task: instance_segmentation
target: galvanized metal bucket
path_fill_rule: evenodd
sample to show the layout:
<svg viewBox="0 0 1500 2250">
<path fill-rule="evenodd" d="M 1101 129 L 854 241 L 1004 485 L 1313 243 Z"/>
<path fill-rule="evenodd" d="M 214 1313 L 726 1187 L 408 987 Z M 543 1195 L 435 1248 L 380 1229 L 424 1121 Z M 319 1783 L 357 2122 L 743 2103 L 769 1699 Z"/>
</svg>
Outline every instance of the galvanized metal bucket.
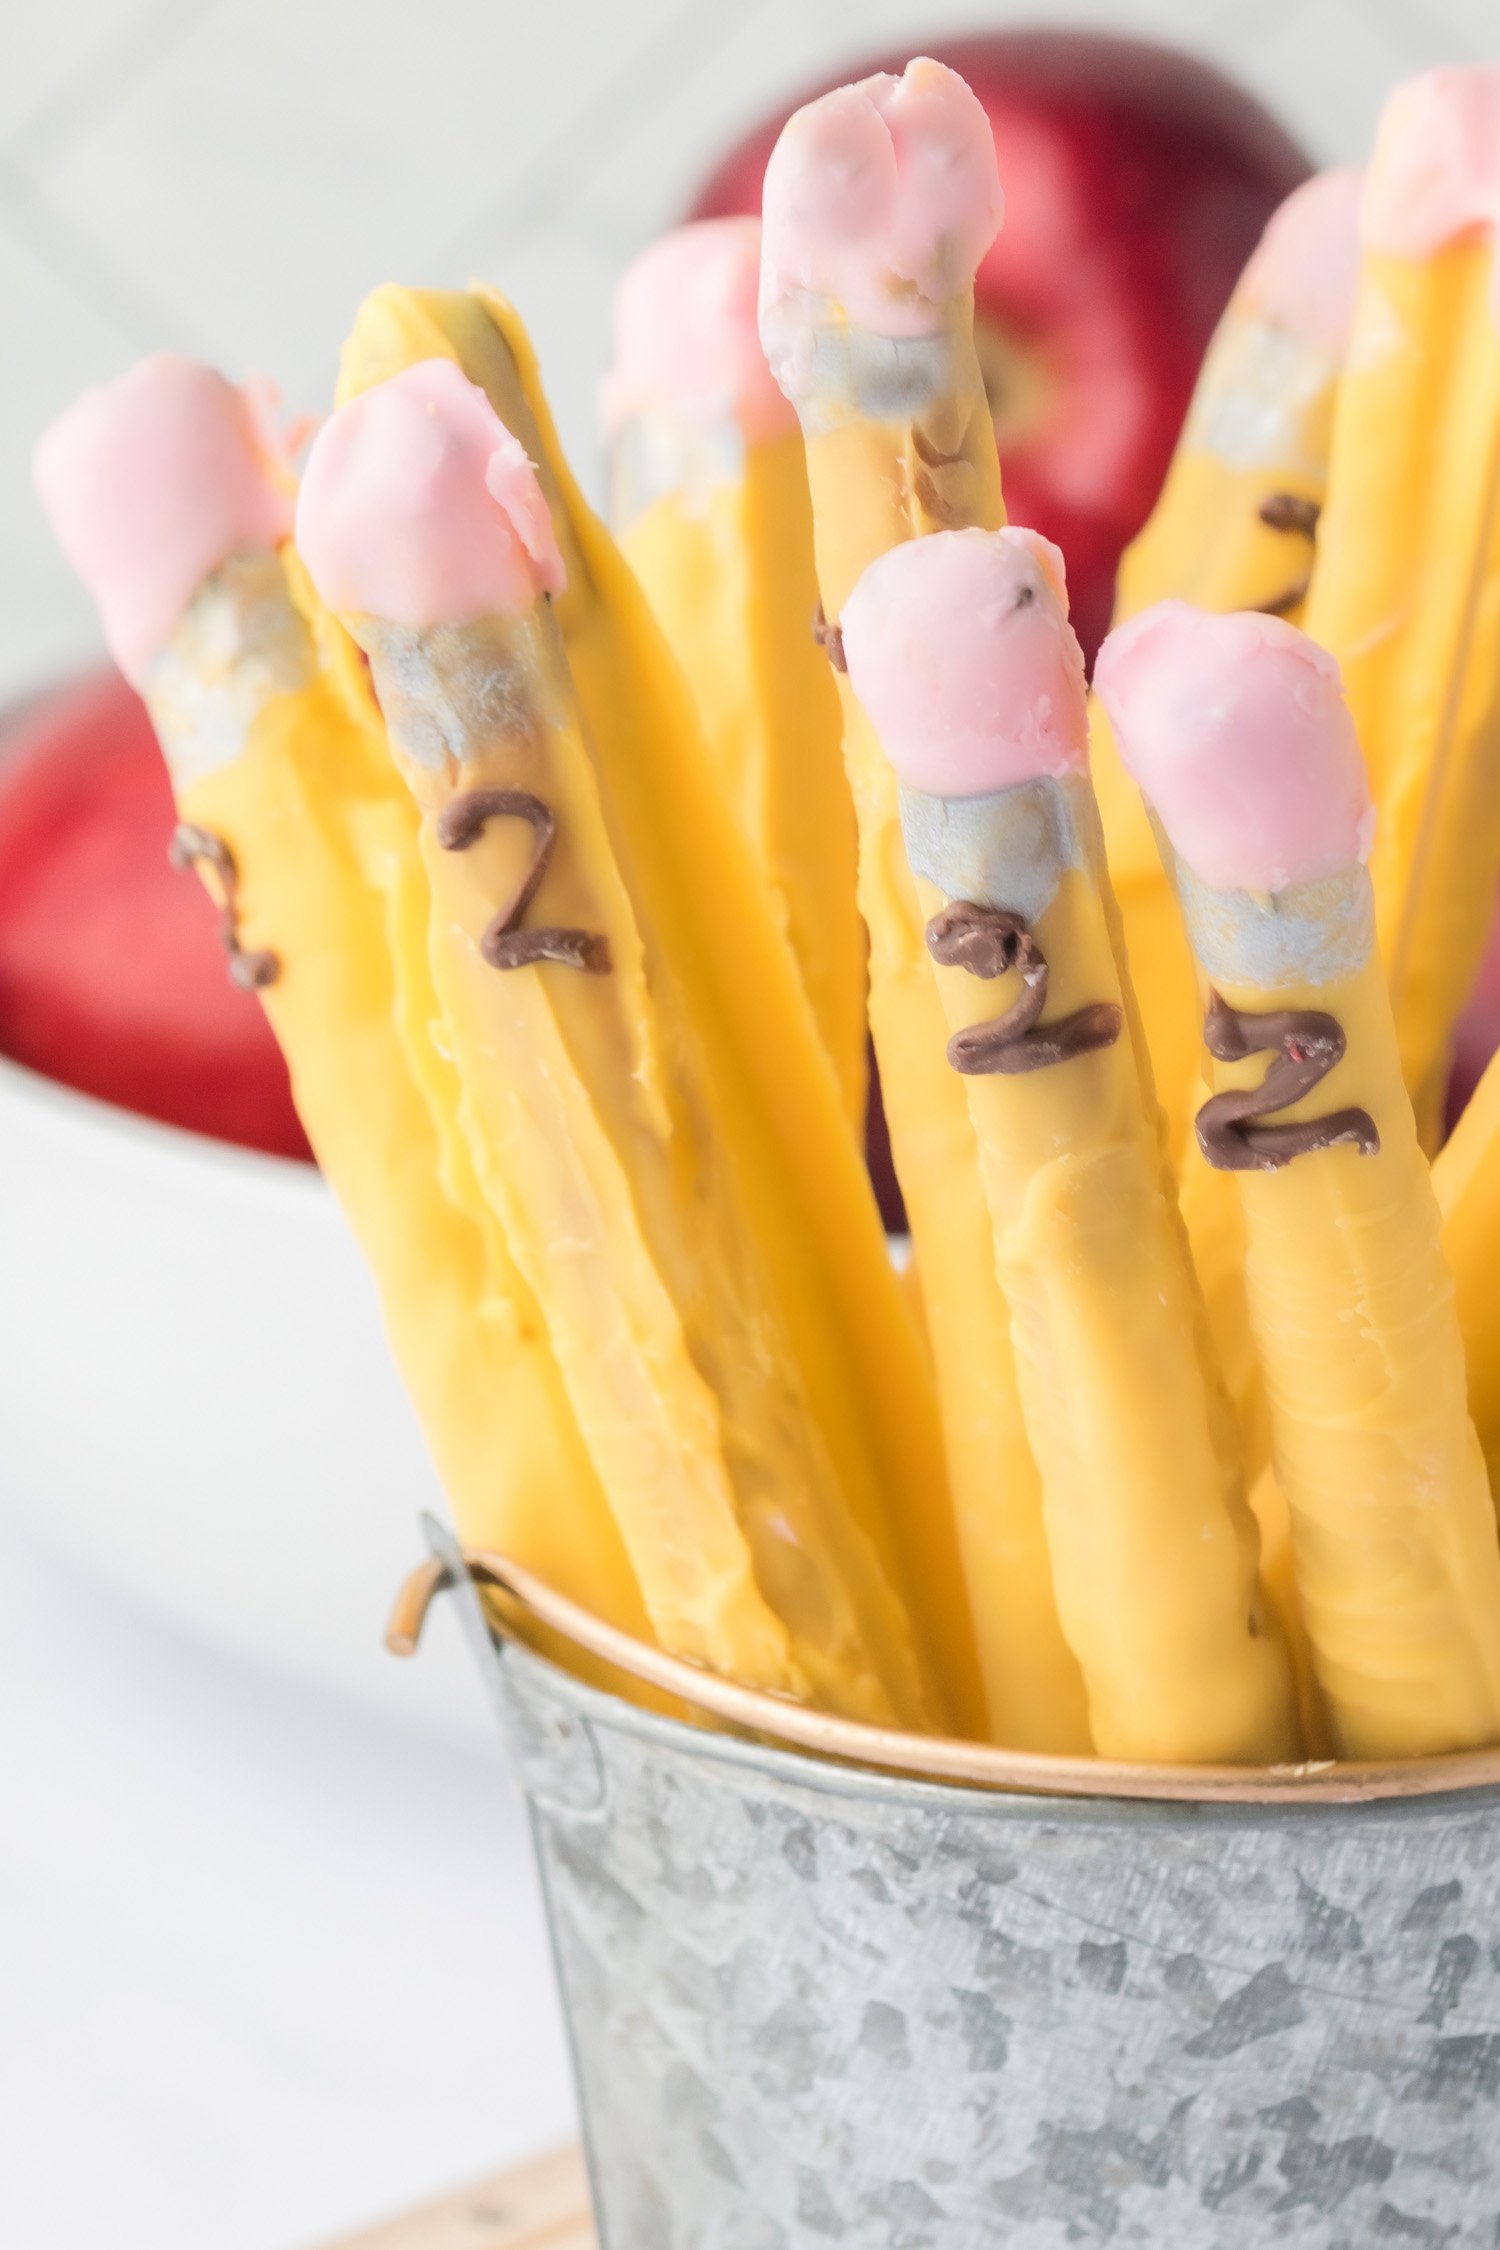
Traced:
<svg viewBox="0 0 1500 2250">
<path fill-rule="evenodd" d="M 497 1558 L 463 1556 L 431 1525 L 435 1560 L 409 1590 L 397 1641 L 410 1641 L 437 1584 L 454 1583 L 526 1792 L 573 2049 L 603 2250 L 1056 2250 L 1094 2243 L 1153 2250 L 1495 2249 L 1500 2243 L 1500 1755 L 1489 1752 L 1407 1766 L 1167 1773 L 897 1738 L 787 1708 L 634 1648 Z M 645 1711 L 578 1681 L 525 1646 L 504 1621 L 524 1613 L 712 1711 L 717 1732 Z M 900 1764 L 959 1776 L 942 1782 L 874 1768 Z M 475 1576 L 505 1591 L 487 1612 Z"/>
</svg>

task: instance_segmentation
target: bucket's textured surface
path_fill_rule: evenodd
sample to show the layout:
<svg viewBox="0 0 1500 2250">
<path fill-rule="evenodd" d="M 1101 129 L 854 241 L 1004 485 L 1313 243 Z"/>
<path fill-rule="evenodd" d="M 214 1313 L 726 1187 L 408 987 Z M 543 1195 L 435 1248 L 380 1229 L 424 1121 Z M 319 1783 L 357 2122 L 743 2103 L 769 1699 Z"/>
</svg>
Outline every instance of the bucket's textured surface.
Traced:
<svg viewBox="0 0 1500 2250">
<path fill-rule="evenodd" d="M 1497 2250 L 1500 2228 L 1500 1800 L 1493 1791 L 1369 1807 L 1219 1808 L 996 1796 L 848 1771 L 643 1716 L 514 1649 L 489 1662 L 532 1817 L 576 2058 L 603 2244 L 612 2250 L 980 2250 L 1110 2244 L 1121 2250 L 1381 2250 Z"/>
</svg>

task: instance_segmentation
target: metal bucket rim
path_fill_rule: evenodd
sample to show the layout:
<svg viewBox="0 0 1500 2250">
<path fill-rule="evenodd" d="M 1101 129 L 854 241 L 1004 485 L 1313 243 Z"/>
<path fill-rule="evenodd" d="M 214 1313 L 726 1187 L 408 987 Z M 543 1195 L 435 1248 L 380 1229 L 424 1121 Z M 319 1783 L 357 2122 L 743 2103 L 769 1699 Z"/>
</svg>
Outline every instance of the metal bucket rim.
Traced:
<svg viewBox="0 0 1500 2250">
<path fill-rule="evenodd" d="M 929 1810 L 934 1817 L 960 1806 L 967 1814 L 997 1821 L 1038 1820 L 1070 1826 L 1134 1824 L 1254 1827 L 1294 1822 L 1393 1823 L 1460 1807 L 1476 1815 L 1500 1810 L 1500 1782 L 1461 1784 L 1447 1788 L 1378 1796 L 1341 1795 L 1190 1798 L 963 1782 L 848 1762 L 744 1734 L 695 1727 L 660 1711 L 644 1708 L 577 1676 L 516 1633 L 498 1633 L 497 1662 L 518 1667 L 586 1729 L 600 1727 L 660 1751 L 770 1776 L 820 1800 Z"/>
<path fill-rule="evenodd" d="M 838 1717 L 736 1683 L 645 1645 L 560 1595 L 524 1567 L 487 1549 L 455 1549 L 440 1533 L 434 1547 L 441 1556 L 460 1555 L 471 1584 L 501 1597 L 484 1608 L 489 1626 L 551 1676 L 555 1687 L 587 1717 L 591 1711 L 615 1728 L 678 1744 L 689 1734 L 696 1753 L 722 1755 L 734 1762 L 774 1758 L 806 1781 L 812 1767 L 821 1786 L 876 1788 L 882 1796 L 899 1785 L 940 1793 L 957 1785 L 972 1798 L 1082 1805 L 1249 1810 L 1298 1812 L 1500 1794 L 1500 1746 L 1407 1760 L 1252 1767 L 1154 1765 L 1020 1751 L 956 1738 L 921 1736 Z M 602 1662 L 740 1730 L 739 1735 L 690 1729 L 684 1722 L 579 1679 L 536 1649 L 503 1604 Z"/>
</svg>

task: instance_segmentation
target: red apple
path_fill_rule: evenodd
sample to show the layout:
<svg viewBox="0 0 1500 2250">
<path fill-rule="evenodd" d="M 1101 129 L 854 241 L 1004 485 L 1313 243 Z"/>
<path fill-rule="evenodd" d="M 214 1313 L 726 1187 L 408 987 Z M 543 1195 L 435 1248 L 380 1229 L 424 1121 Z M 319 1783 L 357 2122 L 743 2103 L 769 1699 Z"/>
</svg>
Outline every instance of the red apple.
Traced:
<svg viewBox="0 0 1500 2250">
<path fill-rule="evenodd" d="M 1207 341 L 1246 259 L 1273 209 L 1309 172 L 1304 154 L 1260 104 L 1209 66 L 1175 51 L 1107 35 L 999 31 L 923 49 L 960 72 L 983 102 L 993 124 L 1006 198 L 1005 226 L 977 275 L 975 324 L 998 429 L 1009 515 L 1057 540 L 1067 559 L 1074 622 L 1090 659 L 1108 624 L 1118 555 L 1146 519 L 1161 485 Z M 716 168 L 691 206 L 698 217 L 759 210 L 764 165 L 787 114 L 822 88 L 813 87 L 749 134 Z M 905 64 L 905 57 L 879 57 L 841 71 L 838 82 Z"/>
<path fill-rule="evenodd" d="M 282 1155 L 308 1159 L 310 1151 L 293 1107 L 286 1068 L 257 1000 L 229 981 L 214 908 L 195 875 L 174 873 L 166 859 L 175 815 L 162 761 L 143 705 L 117 675 L 103 672 L 42 701 L 7 731 L 0 766 L 0 1051 L 26 1066 L 101 1099 L 206 1135 Z"/>
</svg>

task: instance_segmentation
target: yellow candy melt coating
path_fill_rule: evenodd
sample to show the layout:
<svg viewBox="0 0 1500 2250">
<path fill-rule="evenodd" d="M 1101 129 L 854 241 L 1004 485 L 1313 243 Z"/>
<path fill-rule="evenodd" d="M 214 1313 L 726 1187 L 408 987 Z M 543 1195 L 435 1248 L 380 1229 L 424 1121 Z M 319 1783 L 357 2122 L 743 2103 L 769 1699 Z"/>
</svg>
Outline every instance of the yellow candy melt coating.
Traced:
<svg viewBox="0 0 1500 2250">
<path fill-rule="evenodd" d="M 1438 1146 L 1454 1025 L 1477 972 L 1500 874 L 1500 794 L 1493 777 L 1500 746 L 1500 341 L 1493 310 L 1493 244 L 1477 234 L 1418 262 L 1368 250 L 1363 260 L 1350 362 L 1338 396 L 1329 491 L 1305 622 L 1307 631 L 1338 659 L 1370 773 L 1378 820 L 1370 862 L 1381 954 L 1386 965 L 1404 1071 L 1425 1148 Z"/>
<path fill-rule="evenodd" d="M 742 834 L 748 839 L 797 960 L 823 1043 L 834 1062 L 853 1129 L 862 1136 L 867 1088 L 865 939 L 856 904 L 856 834 L 839 747 L 839 702 L 831 670 L 811 631 L 817 588 L 812 556 L 812 528 L 801 439 L 794 433 L 746 446 L 740 476 L 702 493 L 664 493 L 619 532 L 619 541 L 694 692 L 715 774 Z"/>
<path fill-rule="evenodd" d="M 1009 1304 L 1021 1402 L 1042 1485 L 1059 1611 L 1087 1683 L 1093 1742 L 1104 1756 L 1157 1761 L 1268 1762 L 1296 1755 L 1300 1736 L 1285 1647 L 1257 1583 L 1257 1537 L 1241 1479 L 1199 1351 L 1199 1311 L 1153 1113 L 1145 1104 L 1128 1027 L 1111 1047 L 1026 1074 L 967 1077 L 998 1271 Z M 1124 1006 L 1097 845 L 1090 866 L 1067 870 L 1034 932 L 1051 970 L 1043 1025 L 1096 1002 Z M 1001 1014 L 1014 1001 L 1013 976 L 991 985 L 953 967 L 936 971 L 948 1024 L 954 1031 Z M 922 883 L 925 911 L 939 911 L 943 894 Z"/>
<path fill-rule="evenodd" d="M 1482 1454 L 1467 1412 L 1464 1362 L 1451 1281 L 1440 1251 L 1438 1209 L 1404 1085 L 1385 978 L 1376 959 L 1336 985 L 1267 991 L 1220 982 L 1221 995 L 1234 1009 L 1311 1008 L 1331 1012 L 1345 1028 L 1348 1051 L 1330 1074 L 1284 1116 L 1293 1121 L 1355 1105 L 1370 1112 L 1382 1142 L 1375 1156 L 1344 1145 L 1298 1157 L 1277 1171 L 1236 1174 L 1246 1222 L 1248 1298 L 1269 1399 L 1276 1473 L 1291 1514 L 1295 1571 L 1317 1670 L 1341 1755 L 1371 1758 L 1419 1755 L 1489 1742 L 1500 1735 L 1500 1551 Z M 1267 1058 L 1212 1065 L 1215 1088 L 1260 1083 Z"/>
<path fill-rule="evenodd" d="M 750 1231 L 773 1328 L 788 1350 L 815 1443 L 827 1448 L 850 1541 L 878 1555 L 882 1600 L 895 1604 L 894 1585 L 909 1591 L 932 1662 L 921 1709 L 977 1729 L 972 1640 L 946 1521 L 942 1450 L 927 1371 L 882 1238 L 828 1060 L 818 1050 L 807 1003 L 749 857 L 714 788 L 687 691 L 628 569 L 579 496 L 560 458 L 524 334 L 504 301 L 489 295 L 426 298 L 386 289 L 364 307 L 345 359 L 345 393 L 437 351 L 458 359 L 526 446 L 547 490 L 568 569 L 568 588 L 554 604 L 598 781 L 602 818 L 651 972 L 642 1043 L 664 1059 L 663 1091 L 681 1069 L 703 1092 L 705 1132 L 674 1151 L 684 1170 L 711 1151 L 711 1172 Z M 727 1353 L 739 1331 L 719 1318 L 739 1277 L 716 1275 L 708 1258 L 709 1300 L 683 1333 Z M 900 1607 L 893 1625 L 868 1636 L 887 1667 L 901 1662 Z M 725 1446 L 755 1451 L 755 1432 L 729 1429 Z"/>
<path fill-rule="evenodd" d="M 453 1113 L 454 1094 L 429 1030 L 439 1013 L 425 951 L 426 887 L 416 853 L 415 812 L 394 774 L 354 649 L 319 608 L 292 557 L 292 586 L 314 626 L 327 666 L 313 688 L 275 700 L 259 716 L 242 755 L 183 790 L 178 811 L 222 837 L 235 857 L 243 942 L 275 951 L 281 974 L 261 995 L 291 1071 L 295 1099 L 314 1150 L 371 1267 L 394 1352 L 420 1416 L 463 1542 L 512 1555 L 579 1603 L 627 1631 L 651 1637 L 636 1582 L 573 1419 L 535 1303 L 475 1192 Z"/>
<path fill-rule="evenodd" d="M 859 903 L 869 937 L 870 1017 L 897 1173 L 906 1201 L 942 1416 L 958 1531 L 993 1737 L 1015 1747 L 1084 1752 L 1091 1743 L 1083 1679 L 1059 1621 L 1037 1471 L 1021 1420 L 1007 1310 L 994 1265 L 971 1118 L 961 1082 L 941 1061 L 948 1030 L 923 942 L 924 916 L 905 855 L 894 774 L 865 713 L 841 678 L 844 756 L 859 829 Z M 831 621 L 867 564 L 902 540 L 957 523 L 998 528 L 1004 516 L 993 428 L 970 338 L 955 353 L 962 374 L 952 396 L 935 402 L 921 427 L 838 416 L 806 439 L 820 596 Z"/>
</svg>

